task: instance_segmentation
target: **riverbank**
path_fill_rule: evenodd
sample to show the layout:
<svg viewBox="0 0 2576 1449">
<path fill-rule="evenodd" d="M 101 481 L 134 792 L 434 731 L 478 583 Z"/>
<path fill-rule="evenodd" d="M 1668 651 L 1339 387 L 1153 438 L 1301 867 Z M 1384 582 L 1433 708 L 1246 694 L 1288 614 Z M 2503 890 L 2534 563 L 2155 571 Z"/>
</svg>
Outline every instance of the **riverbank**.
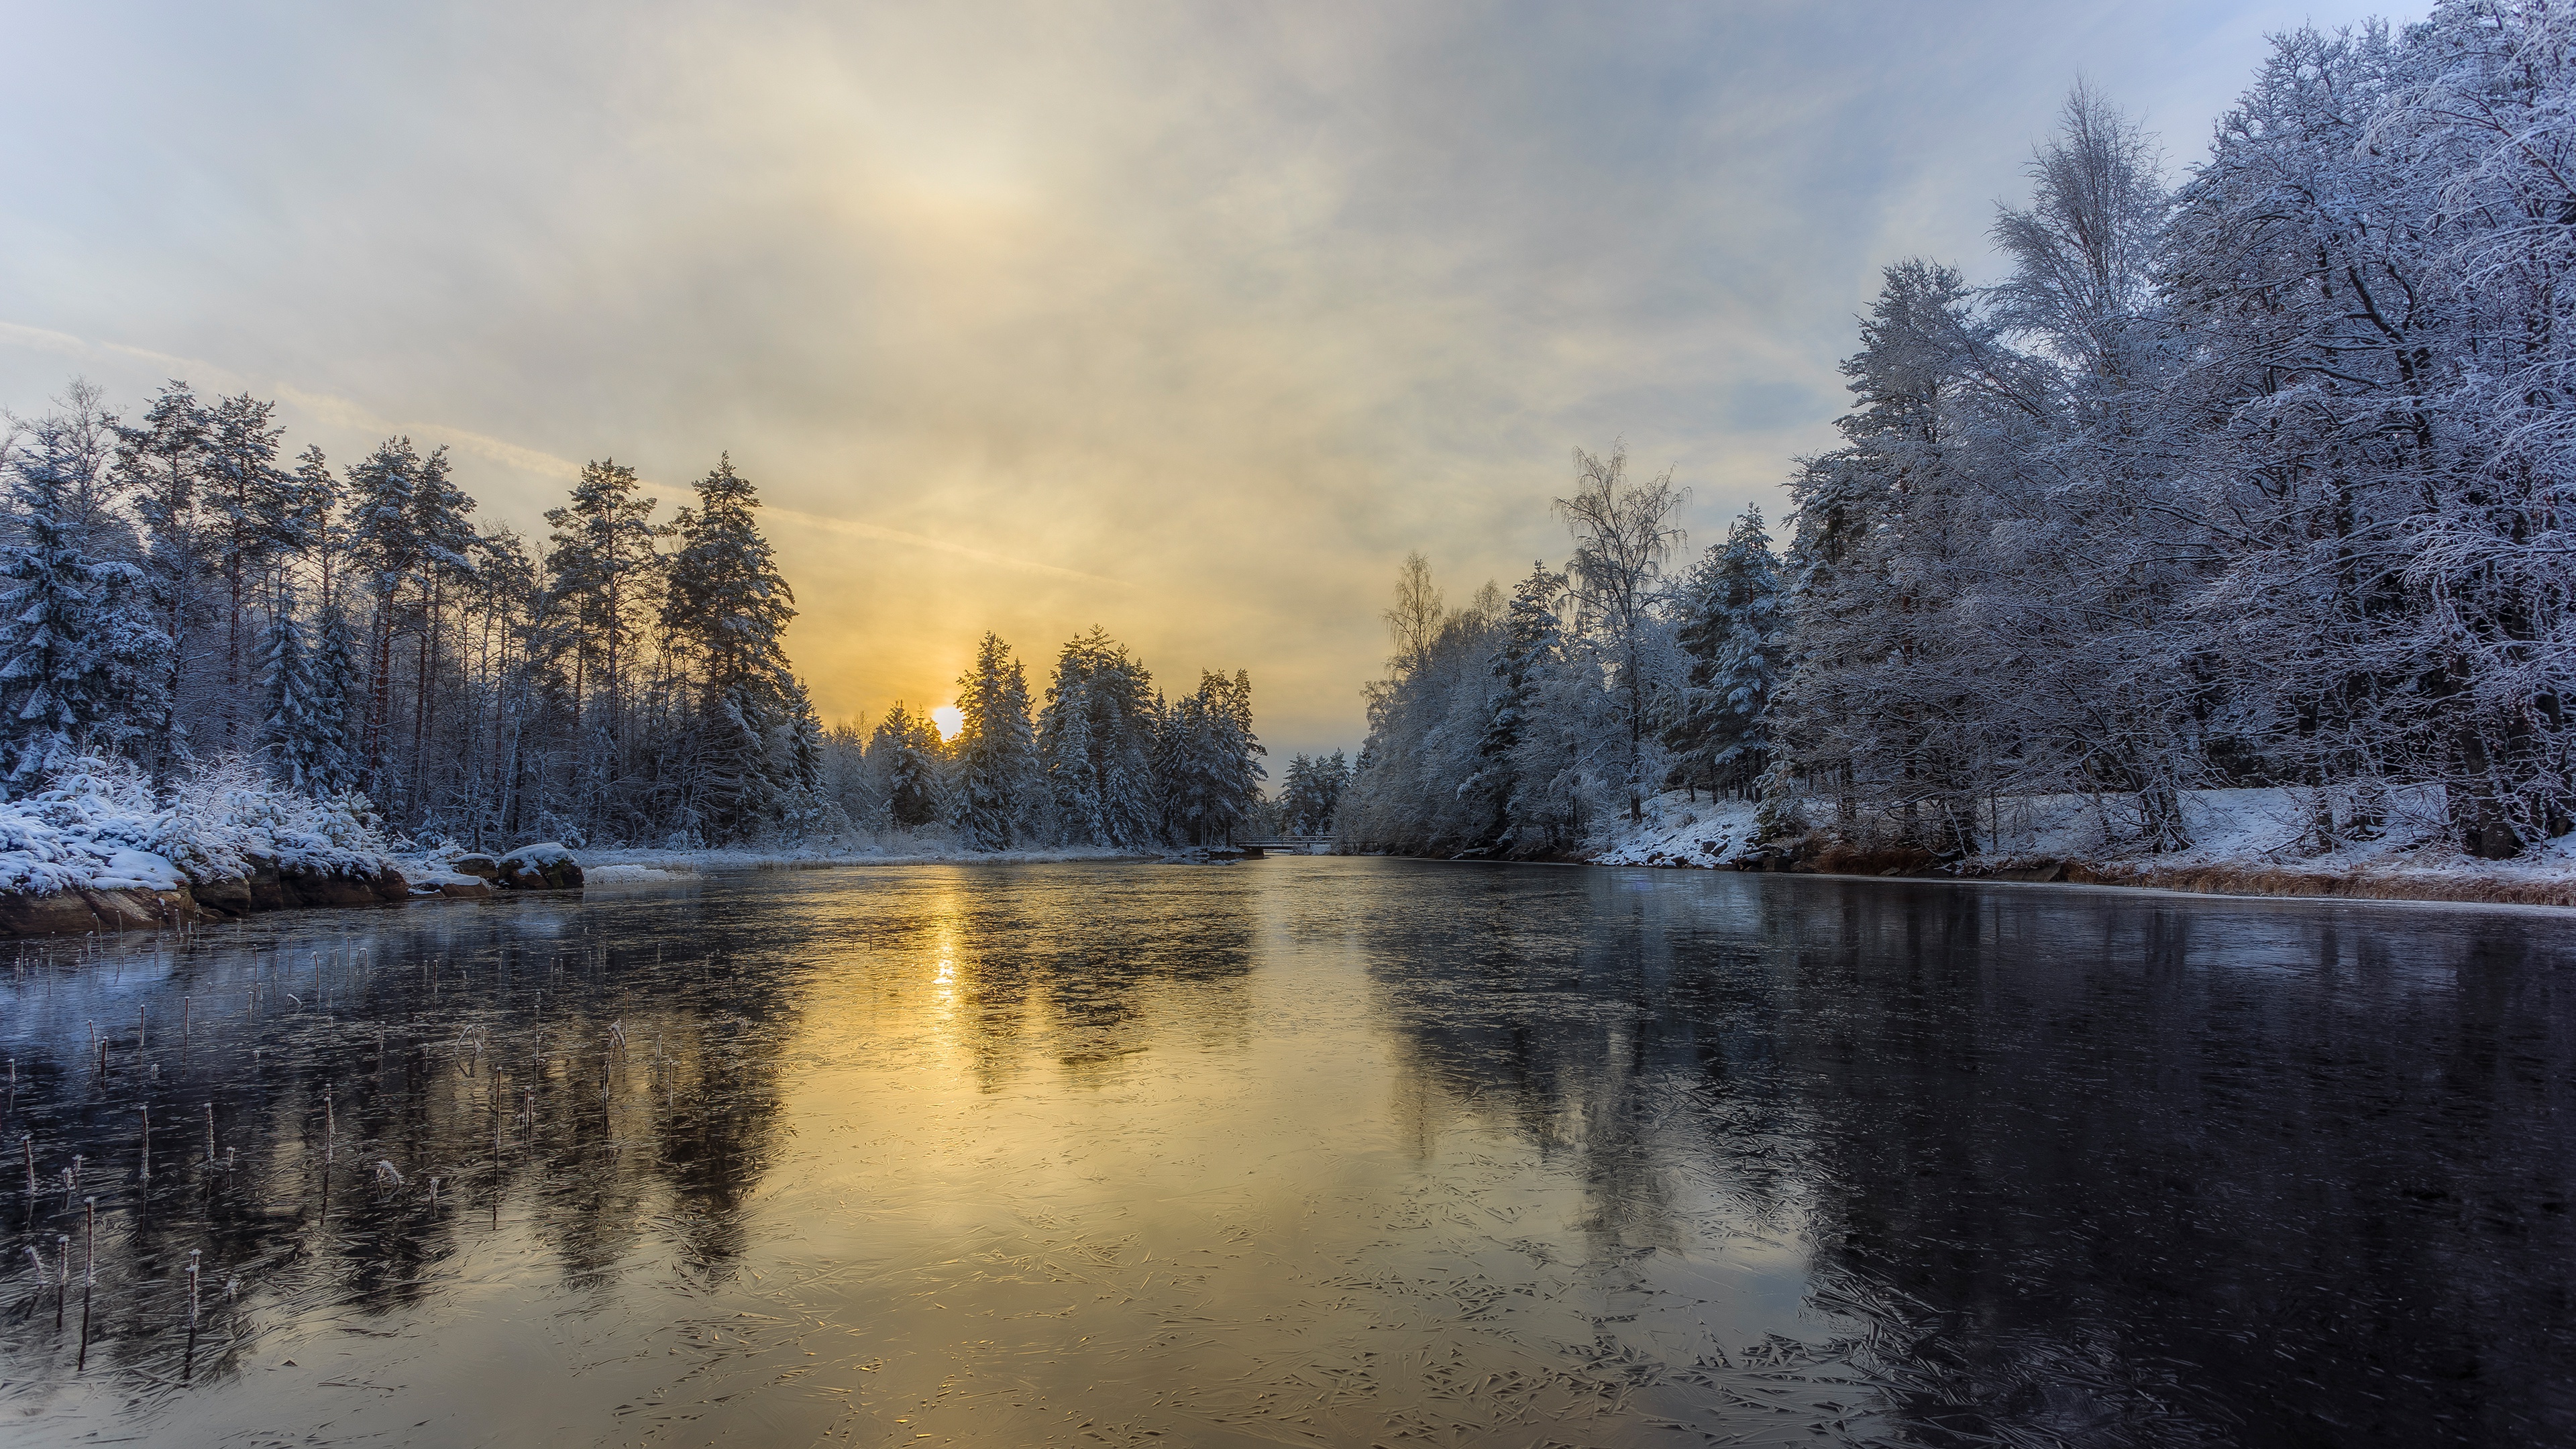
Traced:
<svg viewBox="0 0 2576 1449">
<path fill-rule="evenodd" d="M 152 928 L 288 908 L 372 904 L 407 899 L 412 888 L 373 823 L 349 801 L 322 801 L 270 788 L 238 766 L 212 768 L 189 779 L 163 804 L 140 774 L 121 762 L 90 760 L 62 773 L 42 792 L 0 805 L 0 936 L 34 936 Z"/>
<path fill-rule="evenodd" d="M 2115 804 L 2086 796 L 2032 797 L 2001 802 L 1980 823 L 1988 850 L 1959 861 L 1937 863 L 1929 851 L 1840 834 L 1825 820 L 1813 820 L 1789 839 L 1760 840 L 1754 803 L 1666 793 L 1646 803 L 1646 820 L 1583 858 L 1598 864 L 1944 879 L 2125 886 L 2217 895 L 2439 901 L 2576 907 L 2576 835 L 2514 860 L 2489 862 L 2464 855 L 2441 839 L 2436 801 L 2405 797 L 2388 802 L 2381 822 L 2336 828 L 2336 803 L 2300 789 L 2269 788 L 2185 792 L 2181 811 L 2194 843 L 2183 851 L 2143 850 Z"/>
</svg>

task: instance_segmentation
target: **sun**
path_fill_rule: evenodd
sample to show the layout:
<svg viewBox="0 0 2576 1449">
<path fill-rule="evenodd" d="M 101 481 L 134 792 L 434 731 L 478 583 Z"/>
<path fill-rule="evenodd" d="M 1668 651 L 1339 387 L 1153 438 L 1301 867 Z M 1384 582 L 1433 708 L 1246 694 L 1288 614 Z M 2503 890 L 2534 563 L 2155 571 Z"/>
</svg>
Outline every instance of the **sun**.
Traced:
<svg viewBox="0 0 2576 1449">
<path fill-rule="evenodd" d="M 965 721 L 962 711 L 953 704 L 932 709 L 929 717 L 937 729 L 943 742 L 954 741 L 961 732 Z"/>
</svg>

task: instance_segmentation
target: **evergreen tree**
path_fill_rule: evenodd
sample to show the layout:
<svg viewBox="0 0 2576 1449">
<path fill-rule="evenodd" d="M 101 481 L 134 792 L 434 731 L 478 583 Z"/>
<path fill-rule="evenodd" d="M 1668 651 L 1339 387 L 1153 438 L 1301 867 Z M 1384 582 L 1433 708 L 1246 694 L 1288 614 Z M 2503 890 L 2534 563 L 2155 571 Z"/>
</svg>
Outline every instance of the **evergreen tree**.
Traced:
<svg viewBox="0 0 2576 1449">
<path fill-rule="evenodd" d="M 1059 831 L 1066 841 L 1081 844 L 1102 844 L 1108 837 L 1107 816 L 1102 803 L 1091 735 L 1092 710 L 1085 677 L 1061 661 L 1041 719 L 1040 750 Z"/>
<path fill-rule="evenodd" d="M 959 706 L 964 722 L 953 747 L 959 763 L 955 801 L 956 820 L 962 840 L 974 850 L 1001 850 L 1028 836 L 1042 779 L 1024 670 L 1005 643 L 988 631 L 980 641 L 975 665 L 959 678 Z"/>
<path fill-rule="evenodd" d="M 315 794 L 329 794 L 325 784 L 336 745 L 336 722 L 327 723 L 320 712 L 325 703 L 314 676 L 313 660 L 302 629 L 291 579 L 280 578 L 272 594 L 264 652 L 264 747 L 280 780 L 293 789 Z"/>
<path fill-rule="evenodd" d="M 311 668 L 311 705 L 308 713 L 311 748 L 310 776 L 312 793 L 325 797 L 354 793 L 362 788 L 363 767 L 353 734 L 366 693 L 361 672 L 362 640 L 346 609 L 335 599 L 322 606 Z"/>
<path fill-rule="evenodd" d="M 1522 791 L 1523 755 L 1544 680 L 1561 644 L 1561 624 L 1554 607 L 1567 591 L 1566 577 L 1534 561 L 1532 574 L 1513 589 L 1488 670 L 1495 685 L 1477 743 L 1477 763 L 1464 791 L 1481 801 L 1485 840 L 1509 843 L 1516 839 L 1550 850 L 1560 843 L 1559 826 L 1552 813 L 1539 807 L 1538 797 Z"/>
<path fill-rule="evenodd" d="M 1337 749 L 1329 756 L 1294 755 L 1284 775 L 1281 801 L 1281 826 L 1293 839 L 1331 836 L 1340 797 L 1352 773 L 1343 751 Z"/>
<path fill-rule="evenodd" d="M 1240 671 L 1232 678 L 1204 671 L 1198 691 L 1161 712 L 1163 744 L 1157 756 L 1167 834 L 1192 846 L 1229 842 L 1235 830 L 1250 818 L 1259 800 L 1259 781 L 1266 773 L 1255 758 L 1265 752 L 1251 730 L 1249 675 Z"/>
<path fill-rule="evenodd" d="M 447 448 L 442 444 L 422 459 L 416 487 L 412 493 L 410 526 L 416 571 L 408 582 L 413 596 L 408 614 L 416 632 L 409 777 L 419 789 L 428 779 L 428 742 L 438 699 L 447 609 L 477 568 L 478 536 L 469 518 L 477 503 L 453 481 Z"/>
<path fill-rule="evenodd" d="M 1153 761 L 1161 729 L 1161 709 L 1152 691 L 1151 675 L 1126 650 L 1097 627 L 1065 644 L 1041 720 L 1041 749 L 1067 838 L 1073 842 L 1133 849 L 1152 845 L 1162 837 L 1162 816 Z"/>
<path fill-rule="evenodd" d="M 1736 521 L 1725 544 L 1712 549 L 1692 570 L 1680 593 L 1676 637 L 1690 661 L 1685 710 L 1669 736 L 1688 773 L 1706 781 L 1713 792 L 1721 788 L 1748 789 L 1768 765 L 1766 722 L 1772 688 L 1779 672 L 1782 623 L 1776 562 L 1759 508 L 1748 508 Z"/>
<path fill-rule="evenodd" d="M 678 666 L 696 687 L 701 732 L 697 808 L 716 838 L 744 838 L 759 826 L 764 815 L 794 783 L 795 763 L 772 745 L 802 708 L 803 691 L 794 680 L 783 649 L 782 632 L 795 613 L 792 593 L 774 565 L 774 550 L 757 526 L 757 492 L 725 458 L 695 486 L 697 505 L 681 511 L 672 526 L 679 545 L 668 561 L 661 624 Z"/>
<path fill-rule="evenodd" d="M 222 584 L 225 628 L 220 718 L 223 743 L 231 747 L 245 734 L 242 704 L 250 692 L 251 613 L 269 573 L 316 546 L 330 498 L 329 474 L 316 457 L 307 468 L 289 474 L 277 464 L 283 429 L 273 423 L 274 404 L 245 394 L 222 398 L 206 413 L 203 489 L 211 563 Z"/>
<path fill-rule="evenodd" d="M 194 629 L 208 613 L 203 595 L 206 543 L 201 491 L 207 467 L 208 414 L 185 383 L 172 380 L 154 397 L 139 426 L 119 427 L 117 466 L 141 529 L 142 565 L 167 649 L 156 658 L 159 677 L 151 691 L 153 712 L 139 720 L 150 741 L 149 762 L 156 775 L 165 775 L 191 756 L 192 743 L 178 712 L 189 702 L 190 664 L 199 646 Z"/>
<path fill-rule="evenodd" d="M 417 576 L 422 552 L 415 531 L 416 498 L 420 488 L 422 461 L 407 436 L 387 440 L 347 472 L 343 521 L 352 592 L 365 606 L 366 634 L 363 674 L 367 687 L 363 708 L 355 713 L 355 764 L 364 788 L 381 804 L 388 804 L 387 737 L 391 722 L 394 680 L 393 645 L 398 623 L 397 609 L 407 584 Z"/>
<path fill-rule="evenodd" d="M 31 441 L 7 469 L 9 541 L 0 547 L 0 701 L 0 789 L 21 795 L 86 751 L 106 752 L 148 740 L 149 728 L 166 718 L 166 705 L 150 692 L 163 682 L 161 671 L 137 668 L 167 648 L 143 570 L 128 562 L 94 557 L 84 545 L 83 505 L 96 484 L 94 462 L 77 431 L 59 418 L 36 423 Z"/>
<path fill-rule="evenodd" d="M 879 777 L 893 823 L 908 829 L 931 824 L 941 818 L 943 797 L 941 771 L 943 748 L 934 725 L 925 717 L 917 716 L 897 701 L 877 727 L 868 749 L 871 771 Z"/>
<path fill-rule="evenodd" d="M 574 636 L 572 694 L 576 728 L 600 746 L 585 768 L 602 773 L 601 788 L 612 788 L 621 738 L 629 676 L 635 668 L 639 629 L 654 576 L 660 565 L 651 518 L 654 501 L 642 495 L 635 471 L 611 460 L 586 463 L 567 505 L 546 512 L 552 547 L 546 558 L 549 589 L 565 602 Z"/>
</svg>

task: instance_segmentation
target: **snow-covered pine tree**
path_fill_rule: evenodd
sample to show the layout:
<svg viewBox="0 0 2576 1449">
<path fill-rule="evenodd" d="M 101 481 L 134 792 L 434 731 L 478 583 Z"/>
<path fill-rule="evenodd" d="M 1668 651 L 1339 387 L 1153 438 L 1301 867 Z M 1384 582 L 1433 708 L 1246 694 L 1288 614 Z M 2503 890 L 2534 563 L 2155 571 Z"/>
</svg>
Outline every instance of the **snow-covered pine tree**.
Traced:
<svg viewBox="0 0 2576 1449">
<path fill-rule="evenodd" d="M 363 676 L 367 686 L 363 707 L 353 712 L 354 762 L 361 785 L 380 806 L 393 804 L 387 773 L 387 738 L 392 716 L 393 642 L 399 624 L 398 607 L 405 586 L 416 574 L 421 553 L 413 522 L 422 461 L 407 436 L 387 440 L 347 471 L 342 499 L 346 557 L 351 576 L 340 607 L 353 615 L 363 607 L 365 638 Z"/>
<path fill-rule="evenodd" d="M 894 825 L 909 829 L 931 824 L 942 818 L 944 797 L 942 770 L 944 749 L 934 725 L 925 717 L 913 714 L 900 700 L 892 706 L 873 734 L 868 751 L 871 772 L 878 777 Z"/>
<path fill-rule="evenodd" d="M 139 425 L 118 428 L 117 470 L 141 530 L 141 563 L 156 610 L 158 631 L 170 642 L 157 660 L 162 675 L 153 691 L 160 716 L 141 720 L 147 733 L 146 762 L 157 777 L 165 777 L 192 756 L 187 716 L 193 703 L 193 665 L 201 647 L 195 630 L 211 613 L 204 595 L 207 569 L 206 523 L 200 494 L 207 469 L 208 414 L 186 383 L 173 380 L 163 387 L 147 408 Z"/>
<path fill-rule="evenodd" d="M 975 850 L 1002 850 L 1027 837 L 1040 784 L 1039 762 L 1024 671 L 1007 644 L 988 631 L 979 643 L 976 661 L 958 680 L 962 728 L 952 747 L 959 764 L 953 810 L 962 841 Z"/>
<path fill-rule="evenodd" d="M 279 781 L 294 789 L 319 796 L 333 793 L 327 783 L 337 745 L 336 722 L 324 718 L 325 698 L 315 679 L 313 655 L 305 637 L 292 579 L 281 575 L 272 587 L 263 659 L 262 697 L 264 702 L 262 746 Z"/>
<path fill-rule="evenodd" d="M 311 664 L 312 702 L 308 715 L 313 745 L 312 792 L 321 797 L 358 793 L 363 787 L 364 764 L 358 752 L 356 732 L 361 726 L 367 690 L 363 669 L 364 639 L 346 608 L 336 599 L 324 604 L 319 613 Z"/>
<path fill-rule="evenodd" d="M 785 759 L 789 814 L 786 822 L 791 832 L 800 836 L 820 826 L 825 818 L 823 790 L 827 736 L 804 681 L 791 677 L 785 704 L 789 718 L 782 751 Z"/>
<path fill-rule="evenodd" d="M 1329 756 L 1295 755 L 1283 776 L 1280 804 L 1280 827 L 1292 838 L 1329 837 L 1333 832 L 1335 814 L 1342 791 L 1349 781 L 1350 767 L 1344 752 L 1337 749 Z"/>
<path fill-rule="evenodd" d="M 567 615 L 571 633 L 572 699 L 580 757 L 575 769 L 582 790 L 603 796 L 617 790 L 630 674 L 634 673 L 650 590 L 662 562 L 656 548 L 652 498 L 643 495 L 635 470 L 610 460 L 586 463 L 566 505 L 544 514 L 551 529 L 546 565 L 549 589 Z"/>
<path fill-rule="evenodd" d="M 1862 330 L 1863 349 L 1842 365 L 1857 406 L 1837 424 L 1849 445 L 1805 461 L 1791 488 L 1798 520 L 1790 557 L 1798 662 L 1781 693 L 1801 772 L 1836 785 L 1848 821 L 1866 804 L 1887 812 L 1902 843 L 1950 857 L 1973 850 L 1980 766 L 1995 753 L 1976 670 L 1985 636 L 1961 615 L 1988 528 L 1964 443 L 1976 399 L 1968 381 L 1978 359 L 1993 352 L 1992 329 L 1973 315 L 1973 297 L 1956 269 L 1912 259 L 1890 267 Z"/>
<path fill-rule="evenodd" d="M 1168 728 L 1178 739 L 1180 823 L 1183 837 L 1196 845 L 1230 842 L 1235 832 L 1251 819 L 1260 799 L 1260 781 L 1267 775 L 1258 758 L 1266 753 L 1252 729 L 1249 673 L 1240 670 L 1232 677 L 1204 671 L 1197 692 L 1172 711 Z"/>
<path fill-rule="evenodd" d="M 732 468 L 728 454 L 695 487 L 697 503 L 677 515 L 672 529 L 679 545 L 667 561 L 661 623 L 675 662 L 695 688 L 700 714 L 702 783 L 698 808 L 714 839 L 740 839 L 757 831 L 771 807 L 794 785 L 795 763 L 773 747 L 773 733 L 795 717 L 797 689 L 783 647 L 782 632 L 795 615 L 792 592 L 775 567 L 774 550 L 758 528 L 756 489 Z"/>
<path fill-rule="evenodd" d="M 1108 832 L 1093 755 L 1088 684 L 1068 645 L 1048 692 L 1040 723 L 1040 754 L 1060 838 L 1069 843 L 1089 845 L 1106 843 Z"/>
<path fill-rule="evenodd" d="M 1670 736 L 1690 778 L 1705 782 L 1711 790 L 1748 791 L 1767 766 L 1768 748 L 1763 726 L 1779 669 L 1782 623 L 1776 562 L 1759 508 L 1748 508 L 1733 524 L 1725 544 L 1713 547 L 1691 571 L 1678 597 L 1677 640 L 1691 661 L 1685 708 Z"/>
<path fill-rule="evenodd" d="M 477 503 L 454 482 L 447 448 L 443 444 L 424 456 L 412 502 L 412 536 L 416 550 L 416 572 L 410 581 L 414 613 L 421 625 L 416 632 L 409 778 L 414 799 L 426 799 L 429 771 L 428 744 L 437 712 L 447 611 L 477 566 L 478 536 L 469 518 Z"/>
<path fill-rule="evenodd" d="M 86 505 L 99 489 L 97 456 L 79 429 L 59 417 L 36 422 L 26 443 L 6 459 L 7 526 L 0 548 L 0 790 L 15 796 L 39 787 L 47 775 L 85 753 L 155 746 L 149 732 L 166 720 L 166 704 L 153 694 L 167 677 L 154 663 L 168 646 L 143 570 L 128 562 L 97 557 L 87 547 Z"/>
<path fill-rule="evenodd" d="M 1097 627 L 1064 645 L 1041 725 L 1043 754 L 1068 838 L 1077 843 L 1141 849 L 1161 839 L 1161 815 L 1153 759 L 1162 718 L 1148 670 Z"/>
<path fill-rule="evenodd" d="M 1527 843 L 1541 850 L 1558 846 L 1565 823 L 1521 790 L 1521 753 L 1545 674 L 1553 666 L 1563 638 L 1556 607 L 1567 591 L 1567 578 L 1535 560 L 1531 575 L 1514 586 L 1487 669 L 1494 684 L 1478 737 L 1476 766 L 1461 792 L 1477 800 L 1485 822 L 1483 842 Z"/>
<path fill-rule="evenodd" d="M 224 656 L 217 718 L 221 744 L 232 749 L 260 730 L 259 717 L 248 713 L 253 672 L 265 672 L 256 660 L 251 617 L 270 573 L 316 546 L 331 497 L 327 467 L 287 472 L 278 463 L 283 428 L 273 422 L 274 404 L 244 394 L 220 398 L 205 414 L 203 504 L 209 560 L 222 588 Z"/>
</svg>

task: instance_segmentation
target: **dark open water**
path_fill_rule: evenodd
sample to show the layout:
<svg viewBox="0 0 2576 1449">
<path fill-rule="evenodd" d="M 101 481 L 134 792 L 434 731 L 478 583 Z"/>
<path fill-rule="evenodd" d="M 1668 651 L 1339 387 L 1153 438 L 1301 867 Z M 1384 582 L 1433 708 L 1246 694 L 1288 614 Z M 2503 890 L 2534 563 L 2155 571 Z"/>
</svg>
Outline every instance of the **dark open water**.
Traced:
<svg viewBox="0 0 2576 1449">
<path fill-rule="evenodd" d="M 174 938 L 33 950 L 0 983 L 0 1042 L 17 1061 L 0 1181 L 0 1444 L 1383 1444 L 2508 1444 L 2576 1441 L 2576 1004 L 2569 916 L 1659 872 L 1279 859 L 1230 868 L 1100 864 L 765 873 L 685 888 L 295 915 Z M 84 1290 L 82 1197 L 97 1197 L 97 1282 Z M 27 1198 L 20 1132 L 32 1133 L 40 1192 Z M 186 1267 L 202 1254 L 194 1343 Z"/>
</svg>

